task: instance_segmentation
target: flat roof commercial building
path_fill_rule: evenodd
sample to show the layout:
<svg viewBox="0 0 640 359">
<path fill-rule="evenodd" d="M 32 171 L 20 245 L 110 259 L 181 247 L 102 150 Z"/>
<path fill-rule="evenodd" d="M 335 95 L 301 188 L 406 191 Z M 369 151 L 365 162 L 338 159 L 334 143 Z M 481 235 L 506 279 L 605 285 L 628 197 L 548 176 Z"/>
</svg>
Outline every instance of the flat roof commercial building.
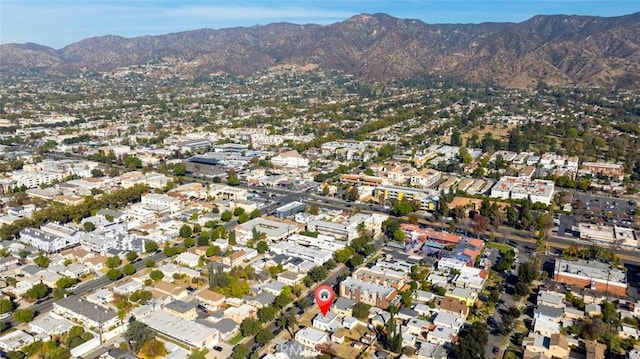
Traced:
<svg viewBox="0 0 640 359">
<path fill-rule="evenodd" d="M 540 202 L 544 204 L 549 205 L 553 197 L 555 186 L 553 181 L 543 180 L 532 180 L 525 178 L 506 176 L 500 179 L 491 189 L 491 197 L 506 199 L 525 199 L 529 197 L 533 203 Z"/>
<path fill-rule="evenodd" d="M 602 293 L 620 296 L 625 296 L 628 285 L 625 272 L 608 264 L 592 260 L 580 260 L 572 261 L 561 259 L 556 259 L 554 270 L 554 280 L 558 282 L 585 287 L 590 287 L 591 289 Z"/>
<path fill-rule="evenodd" d="M 181 318 L 163 311 L 154 311 L 147 316 L 140 318 L 140 321 L 159 333 L 193 348 L 210 348 L 218 344 L 219 338 L 219 334 L 218 330 L 206 326 L 193 321 Z"/>
</svg>

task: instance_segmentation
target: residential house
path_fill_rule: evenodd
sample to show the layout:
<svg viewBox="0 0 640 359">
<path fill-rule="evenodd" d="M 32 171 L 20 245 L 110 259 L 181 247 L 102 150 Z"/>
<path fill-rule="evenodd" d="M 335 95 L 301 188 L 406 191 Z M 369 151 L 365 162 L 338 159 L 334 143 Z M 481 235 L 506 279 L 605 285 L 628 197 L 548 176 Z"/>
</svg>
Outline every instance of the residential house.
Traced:
<svg viewBox="0 0 640 359">
<path fill-rule="evenodd" d="M 550 307 L 559 308 L 565 308 L 564 298 L 566 297 L 562 294 L 557 292 L 546 290 L 540 290 L 537 297 L 537 305 L 542 305 Z"/>
<path fill-rule="evenodd" d="M 271 305 L 275 300 L 276 296 L 270 292 L 266 291 L 261 291 L 258 295 L 254 296 L 246 297 L 244 298 L 246 303 L 257 308 L 262 308 Z"/>
<path fill-rule="evenodd" d="M 241 265 L 246 258 L 246 252 L 243 250 L 238 250 L 240 251 L 236 251 L 225 257 L 223 257 L 221 262 L 225 265 L 232 267 Z"/>
<path fill-rule="evenodd" d="M 552 358 L 565 359 L 569 357 L 570 349 L 566 337 L 559 333 L 553 334 L 550 336 L 545 336 L 537 333 L 533 333 L 524 339 L 522 345 L 526 352 L 538 353 L 542 353 Z"/>
<path fill-rule="evenodd" d="M 443 346 L 439 345 L 435 345 L 431 343 L 425 342 L 421 342 L 420 347 L 417 354 L 418 359 L 447 359 L 447 353 Z"/>
<path fill-rule="evenodd" d="M 86 300 L 91 303 L 100 305 L 108 308 L 109 303 L 114 300 L 114 293 L 107 288 L 103 288 L 96 292 L 86 295 Z"/>
<path fill-rule="evenodd" d="M 294 285 L 302 283 L 302 279 L 303 279 L 305 275 L 301 273 L 298 273 L 287 271 L 283 273 L 280 273 L 277 277 L 277 281 L 289 286 L 294 286 Z"/>
<path fill-rule="evenodd" d="M 71 263 L 73 264 L 70 264 L 63 270 L 59 273 L 61 274 L 68 277 L 78 279 L 85 275 L 91 273 L 91 269 L 85 265 L 76 263 Z"/>
<path fill-rule="evenodd" d="M 356 318 L 351 316 L 347 316 L 343 318 L 342 322 L 342 326 L 348 330 L 351 330 L 361 322 Z"/>
<path fill-rule="evenodd" d="M 266 283 L 262 288 L 263 290 L 268 292 L 276 296 L 280 294 L 285 286 L 285 284 L 281 282 L 277 281 L 271 281 L 273 282 Z"/>
<path fill-rule="evenodd" d="M 208 308 L 217 309 L 224 307 L 225 296 L 224 295 L 207 289 L 203 289 L 196 294 L 196 299 L 202 303 L 207 304 Z"/>
<path fill-rule="evenodd" d="M 534 309 L 534 332 L 549 337 L 553 334 L 560 333 L 560 322 L 562 318 L 563 314 L 563 309 L 559 308 L 550 307 L 542 305 Z"/>
<path fill-rule="evenodd" d="M 412 318 L 406 322 L 406 325 L 410 334 L 420 337 L 424 337 L 429 330 L 431 325 L 431 322 L 417 318 Z"/>
<path fill-rule="evenodd" d="M 433 330 L 429 331 L 426 338 L 428 342 L 437 345 L 446 345 L 457 341 L 458 330 L 452 328 L 441 326 L 435 326 Z"/>
<path fill-rule="evenodd" d="M 20 263 L 20 261 L 17 257 L 13 256 L 9 255 L 11 256 L 1 257 L 0 260 L 0 272 L 7 271 L 18 267 Z"/>
<path fill-rule="evenodd" d="M 29 331 L 32 333 L 43 334 L 51 336 L 54 335 L 61 335 L 67 333 L 74 325 L 73 323 L 56 314 L 52 312 L 50 312 L 45 315 L 38 317 L 29 323 Z"/>
<path fill-rule="evenodd" d="M 473 306 L 475 302 L 478 298 L 478 293 L 475 291 L 463 288 L 456 288 L 449 290 L 445 293 L 445 297 L 449 297 L 459 301 L 464 302 L 468 306 Z"/>
<path fill-rule="evenodd" d="M 194 320 L 197 318 L 196 307 L 195 305 L 185 302 L 181 300 L 175 300 L 168 303 L 163 306 L 163 310 L 177 317 L 189 320 Z"/>
<path fill-rule="evenodd" d="M 16 330 L 11 332 L 0 337 L 0 349 L 5 352 L 14 351 L 19 352 L 24 347 L 34 342 L 35 342 L 35 337 L 21 330 Z"/>
<path fill-rule="evenodd" d="M 458 316 L 458 315 L 447 312 L 439 312 L 433 320 L 433 325 L 449 328 L 455 329 L 457 333 L 457 331 L 461 328 L 465 321 L 462 317 Z"/>
<path fill-rule="evenodd" d="M 326 315 L 326 316 L 320 313 L 316 315 L 313 319 L 312 324 L 314 328 L 318 329 L 323 331 L 336 332 L 340 326 L 340 321 L 338 315 L 330 311 Z"/>
<path fill-rule="evenodd" d="M 338 297 L 331 307 L 331 311 L 337 314 L 341 317 L 347 317 L 352 315 L 352 309 L 356 302 L 351 299 L 343 297 Z"/>
<path fill-rule="evenodd" d="M 329 342 L 329 336 L 325 332 L 312 328 L 307 327 L 302 329 L 298 330 L 295 335 L 295 340 L 305 346 L 309 348 L 314 349 L 319 345 Z"/>
<path fill-rule="evenodd" d="M 160 293 L 170 297 L 175 300 L 183 300 L 188 296 L 188 292 L 182 287 L 169 282 L 159 281 L 154 286 L 154 290 Z"/>
<path fill-rule="evenodd" d="M 605 359 L 605 351 L 607 347 L 605 344 L 598 342 L 594 340 L 585 341 L 586 357 L 585 359 Z M 632 359 L 631 357 L 628 359 Z"/>
<path fill-rule="evenodd" d="M 145 287 L 144 286 L 143 284 L 137 281 L 129 281 L 121 283 L 120 283 L 114 286 L 113 288 L 113 292 L 122 295 L 129 295 L 134 292 L 137 291 L 141 290 Z"/>
<path fill-rule="evenodd" d="M 89 268 L 95 272 L 98 272 L 105 268 L 105 264 L 107 259 L 107 257 L 102 255 L 94 255 L 92 256 L 87 258 L 80 262 L 84 263 L 88 268 Z"/>
<path fill-rule="evenodd" d="M 224 312 L 224 317 L 230 319 L 240 324 L 245 318 L 256 318 L 257 314 L 257 308 L 247 304 L 243 304 L 238 307 L 228 307 Z"/>
<path fill-rule="evenodd" d="M 197 255 L 192 253 L 186 252 L 184 252 L 179 254 L 176 258 L 176 262 L 179 264 L 187 266 L 191 268 L 196 268 L 199 264 L 200 256 Z"/>
<path fill-rule="evenodd" d="M 116 325 L 119 320 L 117 314 L 114 310 L 97 306 L 83 299 L 73 295 L 67 297 L 53 302 L 53 312 L 69 319 L 73 319 L 81 322 L 87 328 L 106 329 Z"/>
<path fill-rule="evenodd" d="M 216 322 L 211 325 L 214 328 L 220 333 L 220 339 L 227 341 L 236 336 L 240 331 L 240 325 L 234 321 L 226 318 L 222 318 Z"/>
<path fill-rule="evenodd" d="M 438 304 L 439 304 L 440 312 L 449 313 L 459 316 L 464 319 L 466 319 L 469 313 L 469 306 L 463 301 L 458 300 L 457 298 L 449 297 L 446 296 L 440 300 Z"/>
</svg>

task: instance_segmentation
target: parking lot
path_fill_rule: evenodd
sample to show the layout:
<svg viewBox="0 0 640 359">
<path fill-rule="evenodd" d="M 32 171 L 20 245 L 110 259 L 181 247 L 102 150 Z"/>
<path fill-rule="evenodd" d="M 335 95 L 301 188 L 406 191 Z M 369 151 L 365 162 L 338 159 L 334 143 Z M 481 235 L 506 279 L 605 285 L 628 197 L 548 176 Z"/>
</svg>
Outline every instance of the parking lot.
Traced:
<svg viewBox="0 0 640 359">
<path fill-rule="evenodd" d="M 635 201 L 623 198 L 597 196 L 585 193 L 575 192 L 575 200 L 581 203 L 586 211 L 590 211 L 596 213 L 605 213 L 610 212 L 617 217 L 631 216 L 636 207 Z"/>
</svg>

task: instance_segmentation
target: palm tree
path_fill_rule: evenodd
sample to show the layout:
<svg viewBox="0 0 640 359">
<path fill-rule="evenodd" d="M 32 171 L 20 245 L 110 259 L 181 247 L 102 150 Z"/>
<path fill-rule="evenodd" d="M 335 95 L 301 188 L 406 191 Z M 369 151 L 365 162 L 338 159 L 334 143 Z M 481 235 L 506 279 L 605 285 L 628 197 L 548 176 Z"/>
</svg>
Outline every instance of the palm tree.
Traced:
<svg viewBox="0 0 640 359">
<path fill-rule="evenodd" d="M 277 321 L 277 325 L 281 328 L 283 328 L 287 330 L 291 337 L 291 338 L 295 337 L 293 333 L 295 328 L 298 324 L 298 322 L 297 318 L 293 313 L 289 312 L 284 315 L 278 318 Z"/>
</svg>

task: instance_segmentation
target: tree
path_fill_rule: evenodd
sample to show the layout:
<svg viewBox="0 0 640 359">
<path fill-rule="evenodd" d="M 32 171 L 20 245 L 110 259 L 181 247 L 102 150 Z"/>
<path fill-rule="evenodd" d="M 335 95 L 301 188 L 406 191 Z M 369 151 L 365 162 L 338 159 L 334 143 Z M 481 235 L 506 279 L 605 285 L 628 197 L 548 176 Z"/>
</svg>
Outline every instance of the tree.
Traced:
<svg viewBox="0 0 640 359">
<path fill-rule="evenodd" d="M 454 348 L 454 354 L 457 359 L 473 359 L 484 358 L 484 348 L 488 341 L 488 329 L 486 324 L 481 322 L 476 322 L 471 325 L 471 330 L 460 338 L 458 344 Z"/>
<path fill-rule="evenodd" d="M 281 328 L 285 328 L 293 339 L 293 331 L 298 324 L 298 319 L 293 313 L 289 312 L 284 315 L 278 318 L 276 322 L 277 325 Z"/>
<path fill-rule="evenodd" d="M 353 254 L 353 249 L 350 247 L 345 247 L 345 248 L 338 250 L 334 252 L 334 258 L 336 262 L 341 263 L 346 263 Z"/>
<path fill-rule="evenodd" d="M 241 322 L 240 329 L 243 337 L 253 336 L 253 335 L 257 334 L 260 329 L 261 329 L 261 325 L 260 321 L 257 320 L 252 318 L 246 318 Z"/>
<path fill-rule="evenodd" d="M 22 359 L 26 358 L 26 355 L 24 353 L 16 351 L 7 351 L 6 354 L 7 359 Z"/>
<path fill-rule="evenodd" d="M 52 291 L 52 296 L 54 300 L 58 300 L 66 297 L 67 295 L 68 294 L 66 290 L 61 288 L 54 288 L 53 293 Z"/>
<path fill-rule="evenodd" d="M 151 253 L 157 250 L 158 250 L 158 245 L 156 242 L 152 241 L 149 241 L 145 242 L 145 252 L 147 253 Z"/>
<path fill-rule="evenodd" d="M 138 158 L 134 156 L 127 156 L 124 160 L 124 164 L 127 168 L 132 169 L 138 168 L 142 168 L 142 161 Z"/>
<path fill-rule="evenodd" d="M 369 315 L 369 310 L 371 309 L 371 305 L 361 302 L 356 302 L 353 307 L 352 310 L 352 315 L 356 318 L 362 320 L 367 319 Z"/>
<path fill-rule="evenodd" d="M 191 248 L 195 246 L 197 241 L 192 238 L 185 238 L 183 242 L 183 245 L 187 248 Z"/>
<path fill-rule="evenodd" d="M 320 212 L 319 206 L 315 203 L 312 203 L 309 207 L 309 213 L 313 215 L 318 215 Z"/>
<path fill-rule="evenodd" d="M 410 202 L 406 201 L 398 201 L 393 207 L 391 213 L 395 216 L 396 216 L 400 217 L 405 216 L 412 212 L 414 210 L 413 206 Z"/>
<path fill-rule="evenodd" d="M 359 266 L 363 264 L 364 262 L 364 257 L 361 255 L 356 253 L 349 259 L 348 263 L 351 268 L 354 268 Z"/>
<path fill-rule="evenodd" d="M 233 217 L 232 213 L 229 211 L 227 210 L 222 213 L 220 218 L 221 218 L 222 221 L 226 222 L 230 221 Z"/>
<path fill-rule="evenodd" d="M 94 223 L 89 221 L 88 221 L 83 224 L 83 229 L 84 227 L 85 232 L 91 232 L 95 230 L 96 228 Z"/>
<path fill-rule="evenodd" d="M 259 308 L 257 313 L 259 321 L 262 323 L 266 323 L 274 319 L 277 313 L 277 309 L 273 307 L 269 306 Z"/>
<path fill-rule="evenodd" d="M 458 155 L 459 155 L 461 161 L 465 166 L 470 164 L 473 158 L 472 157 L 469 153 L 467 149 L 464 147 L 460 147 Z"/>
<path fill-rule="evenodd" d="M 105 174 L 104 173 L 101 169 L 96 168 L 91 170 L 91 176 L 95 178 L 104 177 Z"/>
<path fill-rule="evenodd" d="M 154 338 L 154 333 L 148 326 L 143 323 L 138 321 L 133 321 L 135 322 L 130 323 L 128 328 L 123 335 L 128 345 L 129 349 L 131 353 L 137 353 L 142 347 L 146 342 Z"/>
<path fill-rule="evenodd" d="M 180 227 L 179 232 L 180 237 L 184 238 L 188 238 L 192 236 L 193 232 L 192 233 L 192 229 L 189 225 L 185 224 Z"/>
<path fill-rule="evenodd" d="M 10 298 L 6 297 L 2 299 L 0 299 L 0 314 L 3 314 L 11 312 L 14 308 L 14 304 L 12 300 Z"/>
<path fill-rule="evenodd" d="M 107 278 L 111 280 L 112 281 L 116 281 L 122 278 L 123 276 L 123 272 L 118 269 L 110 269 L 106 274 Z"/>
<path fill-rule="evenodd" d="M 462 140 L 460 131 L 456 130 L 454 130 L 450 138 L 450 142 L 451 146 L 461 146 L 462 144 Z"/>
<path fill-rule="evenodd" d="M 40 299 L 44 298 L 49 294 L 51 290 L 48 286 L 43 283 L 38 283 L 33 286 L 28 290 L 26 292 L 24 296 L 29 299 Z"/>
<path fill-rule="evenodd" d="M 119 267 L 121 264 L 121 259 L 116 255 L 113 256 L 106 259 L 105 266 L 108 268 L 113 269 Z"/>
<path fill-rule="evenodd" d="M 59 345 L 57 342 L 52 340 L 53 341 L 48 341 L 42 344 L 40 351 L 40 356 L 49 359 L 66 359 L 70 357 L 70 349 Z"/>
<path fill-rule="evenodd" d="M 200 246 L 208 246 L 210 241 L 210 233 L 206 231 L 203 231 L 198 235 L 197 240 L 197 245 Z"/>
<path fill-rule="evenodd" d="M 26 323 L 32 320 L 34 317 L 35 311 L 31 308 L 28 308 L 24 309 L 17 309 L 13 314 L 13 319 L 20 323 Z"/>
<path fill-rule="evenodd" d="M 385 345 L 385 348 L 395 353 L 399 353 L 402 349 L 402 335 L 399 327 L 398 327 L 393 314 L 392 314 L 386 325 L 387 327 L 387 333 Z"/>
<path fill-rule="evenodd" d="M 144 359 L 151 359 L 160 358 L 166 356 L 168 353 L 166 348 L 164 342 L 160 341 L 156 339 L 151 339 L 144 344 L 140 349 L 140 356 Z"/>
<path fill-rule="evenodd" d="M 283 291 L 277 296 L 276 297 L 273 304 L 275 308 L 282 309 L 292 302 L 292 299 L 289 294 L 288 294 Z"/>
<path fill-rule="evenodd" d="M 488 222 L 488 218 L 480 214 L 476 214 L 473 219 L 473 228 L 477 235 L 479 236 L 483 234 L 487 228 Z"/>
<path fill-rule="evenodd" d="M 172 257 L 178 254 L 178 248 L 175 246 L 165 246 L 164 251 L 165 255 L 168 257 Z"/>
<path fill-rule="evenodd" d="M 157 282 L 163 279 L 164 275 L 164 274 L 162 271 L 158 270 L 154 270 L 149 273 L 149 277 L 155 281 Z"/>
<path fill-rule="evenodd" d="M 123 267 L 123 271 L 126 276 L 131 275 L 135 273 L 136 273 L 136 269 L 134 265 L 129 263 Z"/>
<path fill-rule="evenodd" d="M 245 212 L 244 208 L 240 207 L 236 207 L 233 212 L 233 215 L 237 217 L 245 213 Z"/>
<path fill-rule="evenodd" d="M 251 350 L 245 346 L 240 344 L 235 346 L 232 355 L 232 359 L 244 359 L 248 358 L 251 353 Z"/>
<path fill-rule="evenodd" d="M 173 169 L 173 174 L 176 176 L 184 176 L 186 173 L 186 167 L 183 163 L 179 163 L 175 165 Z"/>
<path fill-rule="evenodd" d="M 240 180 L 234 170 L 230 170 L 229 169 L 227 182 L 229 186 L 236 186 L 240 185 Z"/>
<path fill-rule="evenodd" d="M 152 259 L 150 258 L 145 261 L 145 267 L 147 268 L 151 268 L 155 266 L 155 261 Z"/>
<path fill-rule="evenodd" d="M 35 264 L 39 266 L 41 268 L 48 268 L 48 267 L 50 264 L 50 259 L 47 257 L 41 254 L 33 260 Z"/>
<path fill-rule="evenodd" d="M 261 241 L 257 243 L 256 248 L 258 252 L 258 253 L 262 254 L 268 251 L 269 249 L 268 245 L 265 241 Z"/>
<path fill-rule="evenodd" d="M 131 262 L 138 258 L 138 254 L 135 252 L 131 251 L 127 253 L 126 258 L 129 262 Z"/>
<path fill-rule="evenodd" d="M 250 219 L 254 219 L 260 217 L 261 215 L 259 210 L 258 209 L 254 209 L 250 214 Z"/>
<path fill-rule="evenodd" d="M 238 216 L 238 223 L 240 223 L 240 224 L 248 222 L 250 219 L 249 215 L 245 213 L 242 213 L 242 214 Z"/>
<path fill-rule="evenodd" d="M 255 341 L 259 344 L 265 344 L 272 340 L 274 336 L 270 330 L 263 328 L 258 332 L 255 338 Z"/>
<path fill-rule="evenodd" d="M 206 358 L 206 354 L 210 351 L 206 348 L 198 350 L 196 349 L 192 350 L 192 351 L 187 358 L 188 359 L 204 359 Z"/>
<path fill-rule="evenodd" d="M 394 231 L 393 236 L 394 240 L 399 242 L 401 243 L 405 243 L 405 232 L 400 229 L 398 229 Z"/>
</svg>

